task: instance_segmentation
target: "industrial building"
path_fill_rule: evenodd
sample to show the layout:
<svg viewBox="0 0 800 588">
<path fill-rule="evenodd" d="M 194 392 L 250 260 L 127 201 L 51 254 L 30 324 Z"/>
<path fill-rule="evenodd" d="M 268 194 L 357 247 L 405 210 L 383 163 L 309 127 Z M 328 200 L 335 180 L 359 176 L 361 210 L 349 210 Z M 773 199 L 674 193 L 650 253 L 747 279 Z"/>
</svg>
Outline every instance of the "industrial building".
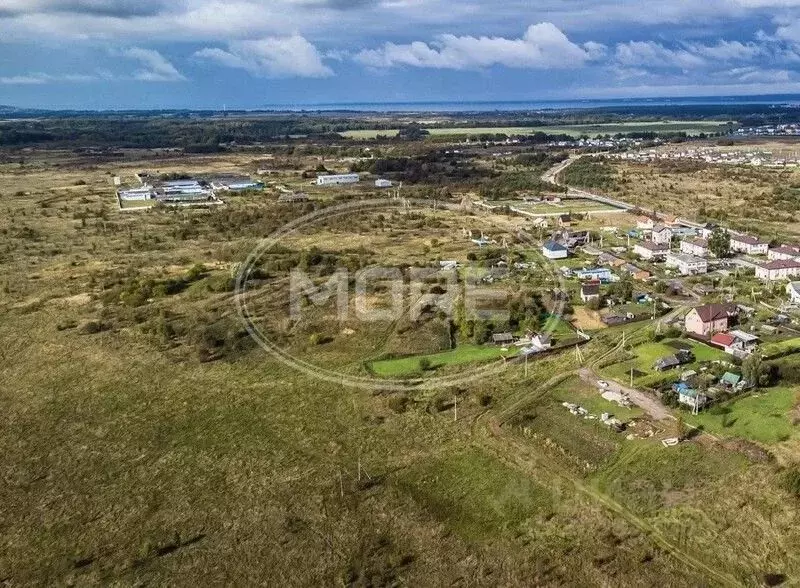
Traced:
<svg viewBox="0 0 800 588">
<path fill-rule="evenodd" d="M 326 185 L 351 184 L 359 182 L 360 178 L 358 174 L 354 173 L 349 174 L 333 174 L 319 175 L 316 179 L 316 184 L 321 186 Z"/>
<path fill-rule="evenodd" d="M 264 185 L 262 182 L 252 180 L 250 177 L 244 176 L 225 176 L 212 179 L 210 183 L 212 188 L 215 190 L 234 191 L 253 190 L 258 190 L 263 189 Z"/>
</svg>

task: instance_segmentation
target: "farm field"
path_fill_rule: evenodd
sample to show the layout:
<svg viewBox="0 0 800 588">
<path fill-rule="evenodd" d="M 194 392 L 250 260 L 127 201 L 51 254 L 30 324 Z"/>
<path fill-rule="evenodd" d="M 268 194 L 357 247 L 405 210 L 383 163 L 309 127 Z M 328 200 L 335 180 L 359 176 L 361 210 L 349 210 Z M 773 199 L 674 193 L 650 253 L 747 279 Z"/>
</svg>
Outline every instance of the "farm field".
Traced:
<svg viewBox="0 0 800 588">
<path fill-rule="evenodd" d="M 752 439 L 781 454 L 782 462 L 756 461 L 707 437 L 667 449 L 659 441 L 677 433 L 672 419 L 654 422 L 639 408 L 611 404 L 577 374 L 615 348 L 623 331 L 636 343 L 647 322 L 599 331 L 575 353 L 576 330 L 552 311 L 554 281 L 523 281 L 521 271 L 494 284 L 529 304 L 538 293 L 532 324 L 570 346 L 523 363 L 508 362 L 500 374 L 449 388 L 428 387 L 358 389 L 290 368 L 254 342 L 238 315 L 235 276 L 261 239 L 303 215 L 374 194 L 368 187 L 309 190 L 321 200 L 283 205 L 274 185 L 257 195 L 232 194 L 223 207 L 118 211 L 111 177 L 143 169 L 184 176 L 206 170 L 247 173 L 270 166 L 275 185 L 307 186 L 299 174 L 319 166 L 322 146 L 298 145 L 271 158 L 250 152 L 118 159 L 34 150 L 0 164 L 3 192 L 0 307 L 0 391 L 4 420 L 0 449 L 3 548 L 0 552 L 0 578 L 11 586 L 44 585 L 465 585 L 762 585 L 766 576 L 785 575 L 789 584 L 800 578 L 800 504 L 782 482 L 799 457 L 791 413 L 797 401 L 791 388 L 774 388 L 732 404 L 728 415 L 702 414 L 708 432 Z M 447 352 L 455 326 L 432 307 L 417 320 L 363 322 L 336 317 L 336 299 L 304 305 L 302 319 L 291 319 L 279 298 L 290 286 L 281 278 L 297 266 L 324 284 L 338 265 L 352 273 L 376 264 L 429 269 L 443 259 L 470 259 L 489 267 L 508 254 L 538 258 L 537 248 L 512 239 L 526 219 L 481 211 L 433 212 L 411 208 L 335 217 L 290 234 L 254 270 L 251 283 L 265 331 L 298 358 L 351 376 L 368 377 L 363 358 L 396 357 L 371 363 L 378 377 L 415 376 L 426 357 L 434 374 L 461 372 L 516 350 L 464 342 Z M 637 424 L 622 433 L 572 414 L 560 404 L 566 401 Z M 647 373 L 654 358 L 676 351 L 666 341 L 639 345 L 631 365 Z M 509 250 L 476 247 L 460 230 L 491 227 L 491 237 L 512 240 Z M 345 170 L 359 153 L 324 151 L 326 167 Z M 408 193 L 431 195 L 443 185 L 421 179 Z M 448 289 L 448 282 L 436 276 L 425 284 L 425 295 Z M 717 351 L 687 341 L 701 360 L 721 357 Z M 406 157 L 405 146 L 385 145 L 391 156 Z M 627 363 L 607 367 L 625 382 Z M 376 287 L 369 301 L 382 301 L 389 289 Z"/>
<path fill-rule="evenodd" d="M 558 203 L 546 203 L 528 202 L 516 200 L 500 201 L 490 201 L 491 206 L 502 206 L 506 205 L 533 214 L 554 215 L 574 213 L 607 212 L 620 211 L 615 207 L 586 199 L 576 199 L 571 198 L 565 199 Z"/>
<path fill-rule="evenodd" d="M 412 375 L 422 372 L 420 361 L 430 362 L 428 369 L 434 370 L 440 367 L 478 362 L 483 362 L 516 356 L 519 351 L 519 347 L 511 346 L 507 348 L 496 345 L 477 345 L 463 344 L 450 351 L 440 353 L 414 356 L 374 361 L 370 363 L 370 367 L 377 375 L 387 377 L 391 376 L 395 377 Z"/>
<path fill-rule="evenodd" d="M 718 132 L 729 127 L 727 123 L 700 120 L 693 121 L 634 122 L 585 125 L 542 126 L 536 127 L 431 127 L 427 129 L 431 136 L 496 134 L 519 135 L 531 135 L 538 132 L 553 134 L 567 134 L 577 138 L 583 135 L 611 134 L 631 132 L 684 132 L 690 135 Z M 380 135 L 390 137 L 397 135 L 398 129 L 378 130 L 353 130 L 340 133 L 343 137 L 359 139 L 373 139 Z"/>
<path fill-rule="evenodd" d="M 782 240 L 790 241 L 800 236 L 795 216 L 796 210 L 791 187 L 800 181 L 800 172 L 797 168 L 775 169 L 748 166 L 716 165 L 695 161 L 670 160 L 647 163 L 607 160 L 605 166 L 610 173 L 609 185 L 585 187 L 638 206 L 654 208 L 676 215 L 688 215 L 695 220 L 706 218 L 725 222 L 730 228 L 756 232 Z"/>
</svg>

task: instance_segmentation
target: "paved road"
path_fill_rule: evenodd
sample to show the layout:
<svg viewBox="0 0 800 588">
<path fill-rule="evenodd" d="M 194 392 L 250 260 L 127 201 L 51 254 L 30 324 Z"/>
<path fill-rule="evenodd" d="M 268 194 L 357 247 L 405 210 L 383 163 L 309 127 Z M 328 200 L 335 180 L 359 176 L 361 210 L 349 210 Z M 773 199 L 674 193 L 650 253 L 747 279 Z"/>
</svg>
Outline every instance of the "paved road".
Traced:
<svg viewBox="0 0 800 588">
<path fill-rule="evenodd" d="M 668 409 L 663 406 L 660 401 L 645 393 L 634 388 L 625 386 L 614 380 L 607 380 L 608 384 L 607 390 L 627 395 L 633 404 L 644 410 L 649 416 L 655 420 L 662 420 L 675 418 L 671 414 Z M 595 386 L 598 380 L 602 379 L 592 368 L 584 367 L 579 370 L 579 375 L 583 381 Z"/>
</svg>

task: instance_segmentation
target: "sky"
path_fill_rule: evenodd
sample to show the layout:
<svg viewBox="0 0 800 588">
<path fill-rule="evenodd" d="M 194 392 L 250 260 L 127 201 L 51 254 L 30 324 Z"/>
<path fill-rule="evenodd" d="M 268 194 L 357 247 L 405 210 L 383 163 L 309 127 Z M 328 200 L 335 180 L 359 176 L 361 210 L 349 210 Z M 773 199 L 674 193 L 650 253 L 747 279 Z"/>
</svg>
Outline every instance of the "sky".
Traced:
<svg viewBox="0 0 800 588">
<path fill-rule="evenodd" d="M 595 99 L 800 93 L 800 0 L 366 0 L 0 0 L 0 104 L 34 108 L 116 109 L 143 108 L 262 108 L 274 105 L 309 105 L 331 103 Z"/>
</svg>

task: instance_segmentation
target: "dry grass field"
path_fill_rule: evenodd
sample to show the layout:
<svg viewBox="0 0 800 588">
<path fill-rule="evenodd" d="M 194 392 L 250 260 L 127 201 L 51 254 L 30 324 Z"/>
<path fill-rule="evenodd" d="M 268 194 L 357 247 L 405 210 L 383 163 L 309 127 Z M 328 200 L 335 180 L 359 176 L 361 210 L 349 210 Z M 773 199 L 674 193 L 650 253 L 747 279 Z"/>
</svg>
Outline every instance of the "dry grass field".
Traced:
<svg viewBox="0 0 800 588">
<path fill-rule="evenodd" d="M 512 364 L 500 375 L 455 388 L 374 393 L 309 378 L 273 359 L 246 336 L 237 316 L 230 283 L 234 271 L 258 241 L 288 221 L 314 208 L 314 203 L 277 204 L 278 189 L 232 196 L 220 208 L 119 212 L 110 178 L 144 169 L 167 173 L 253 172 L 259 157 L 249 154 L 104 161 L 63 153 L 17 153 L 0 166 L 0 401 L 3 411 L 0 439 L 0 537 L 0 582 L 8 586 L 47 585 L 603 585 L 662 586 L 759 584 L 800 579 L 800 516 L 797 500 L 782 489 L 778 465 L 704 438 L 667 450 L 655 439 L 627 439 L 598 423 L 575 418 L 559 404 L 595 393 L 571 374 L 579 367 L 572 351 L 531 361 L 526 377 L 522 364 Z M 418 263 L 460 258 L 477 249 L 462 238 L 461 229 L 501 223 L 495 233 L 513 235 L 514 218 L 466 217 L 438 211 L 350 218 L 292 236 L 284 243 L 286 260 L 313 247 L 350 262 Z M 284 333 L 298 355 L 363 376 L 362 359 L 413 340 L 390 338 L 379 328 L 332 332 L 332 340 L 312 346 L 302 324 Z M 608 330 L 582 349 L 590 358 L 614 346 L 620 330 Z M 323 195 L 310 186 L 309 194 L 340 200 L 373 193 L 372 189 L 337 188 Z M 302 183 L 289 169 L 268 179 L 278 185 Z M 788 466 L 794 454 L 789 443 L 773 448 Z M 663 435 L 673 434 L 671 422 L 653 425 Z M 298 159 L 297 170 L 312 162 Z"/>
</svg>

